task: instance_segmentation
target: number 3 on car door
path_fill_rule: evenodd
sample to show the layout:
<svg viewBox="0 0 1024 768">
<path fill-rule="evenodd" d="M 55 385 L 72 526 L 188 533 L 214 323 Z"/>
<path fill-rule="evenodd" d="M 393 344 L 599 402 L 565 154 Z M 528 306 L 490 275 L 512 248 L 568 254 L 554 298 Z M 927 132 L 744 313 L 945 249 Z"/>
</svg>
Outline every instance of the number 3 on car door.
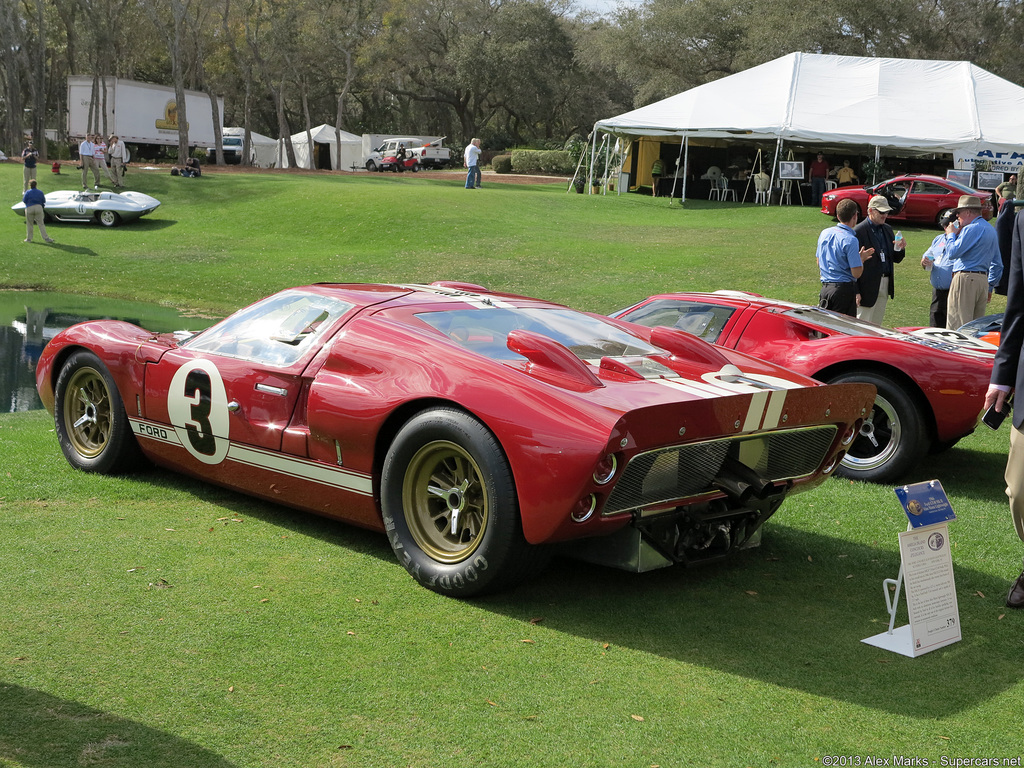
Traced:
<svg viewBox="0 0 1024 768">
<path fill-rule="evenodd" d="M 183 445 L 190 454 L 203 463 L 216 464 L 224 460 L 229 447 L 229 418 L 225 386 L 219 371 L 212 361 L 204 359 L 188 361 L 176 371 L 169 387 L 167 404 L 170 421 Z"/>
</svg>

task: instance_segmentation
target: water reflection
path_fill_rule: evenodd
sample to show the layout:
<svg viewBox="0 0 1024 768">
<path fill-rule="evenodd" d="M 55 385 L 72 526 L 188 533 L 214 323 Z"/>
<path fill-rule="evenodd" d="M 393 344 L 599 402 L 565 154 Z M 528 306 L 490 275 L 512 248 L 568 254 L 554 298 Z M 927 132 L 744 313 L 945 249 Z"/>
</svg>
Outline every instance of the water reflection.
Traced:
<svg viewBox="0 0 1024 768">
<path fill-rule="evenodd" d="M 0 412 L 18 412 L 42 408 L 35 386 L 35 369 L 43 348 L 62 329 L 83 321 L 97 319 L 121 319 L 155 332 L 167 332 L 181 329 L 200 330 L 214 322 L 207 318 L 183 317 L 175 309 L 152 304 L 68 294 L 27 291 L 0 291 Z"/>
</svg>

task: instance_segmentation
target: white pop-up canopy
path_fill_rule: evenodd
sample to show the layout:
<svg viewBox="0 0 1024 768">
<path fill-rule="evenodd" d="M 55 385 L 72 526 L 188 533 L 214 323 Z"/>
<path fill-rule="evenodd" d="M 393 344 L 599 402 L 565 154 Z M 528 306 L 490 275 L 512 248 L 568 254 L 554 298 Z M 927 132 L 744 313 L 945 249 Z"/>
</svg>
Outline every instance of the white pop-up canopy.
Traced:
<svg viewBox="0 0 1024 768">
<path fill-rule="evenodd" d="M 619 136 L 669 136 L 786 141 L 809 143 L 850 144 L 948 153 L 985 147 L 995 152 L 1024 153 L 1024 89 L 968 62 L 914 60 L 794 53 L 595 124 L 595 130 Z"/>
<path fill-rule="evenodd" d="M 250 131 L 251 160 L 253 165 L 264 168 L 273 167 L 276 159 L 277 140 L 258 133 L 254 131 Z M 245 127 L 224 127 L 222 133 L 223 137 L 240 138 L 244 140 Z"/>
<path fill-rule="evenodd" d="M 338 144 L 334 126 L 323 124 L 311 129 L 312 147 L 308 141 L 306 131 L 297 132 L 291 136 L 297 167 L 343 170 L 362 167 L 362 137 L 340 130 L 342 144 Z M 283 139 L 278 142 L 277 168 L 289 167 Z M 320 154 L 329 152 L 329 156 Z"/>
</svg>

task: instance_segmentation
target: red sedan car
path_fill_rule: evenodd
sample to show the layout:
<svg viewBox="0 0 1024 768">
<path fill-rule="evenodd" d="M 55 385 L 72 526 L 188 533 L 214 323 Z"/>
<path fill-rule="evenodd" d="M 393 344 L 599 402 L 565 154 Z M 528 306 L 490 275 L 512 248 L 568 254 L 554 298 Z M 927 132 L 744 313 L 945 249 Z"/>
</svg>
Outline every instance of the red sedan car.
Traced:
<svg viewBox="0 0 1024 768">
<path fill-rule="evenodd" d="M 973 189 L 953 181 L 930 175 L 905 174 L 869 187 L 852 186 L 839 188 L 826 192 L 822 197 L 821 212 L 835 218 L 836 207 L 842 199 L 851 199 L 858 203 L 861 221 L 867 216 L 867 205 L 871 197 L 879 194 L 888 198 L 895 211 L 888 216 L 889 223 L 904 222 L 937 225 L 943 213 L 956 207 L 960 195 L 972 195 L 980 198 L 983 206 L 983 217 L 988 221 L 993 215 L 991 192 Z"/>
<path fill-rule="evenodd" d="M 842 462 L 840 473 L 851 478 L 877 482 L 897 482 L 923 455 L 948 448 L 975 429 L 991 373 L 996 348 L 961 334 L 942 332 L 940 337 L 926 329 L 915 333 L 889 329 L 815 307 L 772 300 L 752 294 L 728 291 L 713 293 L 676 293 L 653 296 L 613 316 L 650 327 L 664 326 L 684 330 L 723 347 L 748 353 L 828 383 L 863 382 L 876 386 L 878 394 L 872 412 Z"/>
<path fill-rule="evenodd" d="M 70 327 L 48 343 L 37 366 L 37 389 L 54 418 L 60 446 L 70 464 L 85 471 L 116 472 L 130 468 L 141 455 L 159 465 L 282 504 L 386 532 L 398 560 L 419 583 L 442 594 L 468 596 L 509 586 L 540 568 L 550 543 L 566 542 L 571 555 L 639 571 L 680 563 L 715 560 L 757 542 L 759 528 L 791 491 L 815 486 L 835 469 L 870 409 L 875 390 L 865 383 L 831 387 L 672 329 L 630 326 L 556 305 L 454 282 L 427 286 L 327 284 L 290 289 L 266 298 L 198 334 L 154 334 L 122 321 L 93 321 Z"/>
</svg>

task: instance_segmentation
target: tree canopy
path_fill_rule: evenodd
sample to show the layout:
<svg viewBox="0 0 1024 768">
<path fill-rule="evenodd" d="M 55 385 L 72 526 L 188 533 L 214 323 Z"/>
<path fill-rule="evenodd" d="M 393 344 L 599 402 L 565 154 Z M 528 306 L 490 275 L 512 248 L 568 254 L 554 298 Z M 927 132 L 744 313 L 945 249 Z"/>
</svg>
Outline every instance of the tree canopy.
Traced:
<svg viewBox="0 0 1024 768">
<path fill-rule="evenodd" d="M 17 152 L 26 133 L 41 136 L 45 128 L 66 130 L 66 76 L 125 77 L 191 90 L 225 97 L 225 123 L 274 136 L 287 136 L 325 122 L 354 133 L 446 134 L 454 144 L 479 135 L 489 148 L 562 145 L 572 134 L 586 135 L 595 121 L 796 51 L 905 58 L 968 60 L 1015 83 L 1024 79 L 1018 43 L 1024 30 L 1024 0 L 867 0 L 845 4 L 805 0 L 649 0 L 600 18 L 565 0 L 115 0 L 0 0 L 0 146 Z"/>
</svg>

